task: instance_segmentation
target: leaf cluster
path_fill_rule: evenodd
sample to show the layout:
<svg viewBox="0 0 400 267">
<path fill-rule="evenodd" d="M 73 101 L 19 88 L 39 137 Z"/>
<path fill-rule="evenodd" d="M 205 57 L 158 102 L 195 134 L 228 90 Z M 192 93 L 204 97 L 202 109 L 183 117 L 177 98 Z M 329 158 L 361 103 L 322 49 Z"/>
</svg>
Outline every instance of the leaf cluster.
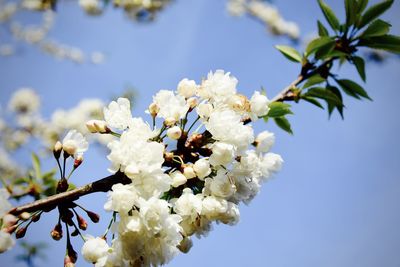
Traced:
<svg viewBox="0 0 400 267">
<path fill-rule="evenodd" d="M 298 101 L 303 100 L 323 109 L 324 105 L 320 102 L 325 102 L 329 117 L 336 109 L 343 119 L 343 110 L 345 106 L 343 102 L 343 93 L 357 99 L 371 99 L 362 85 L 350 79 L 339 78 L 338 74 L 333 73 L 332 69 L 335 63 L 341 64 L 348 63 L 354 66 L 363 82 L 366 82 L 365 61 L 359 53 L 360 48 L 367 48 L 383 50 L 400 55 L 400 37 L 389 34 L 391 24 L 378 18 L 392 6 L 394 0 L 386 0 L 368 7 L 368 0 L 344 0 L 346 15 L 345 21 L 341 22 L 328 4 L 322 0 L 317 1 L 329 27 L 317 20 L 318 37 L 309 42 L 303 53 L 290 46 L 279 45 L 275 47 L 290 61 L 301 64 L 300 81 L 286 93 L 284 97 L 277 100 L 281 102 L 286 101 Z M 277 124 L 287 132 L 292 133 L 290 125 L 285 117 L 285 124 L 278 120 Z"/>
</svg>

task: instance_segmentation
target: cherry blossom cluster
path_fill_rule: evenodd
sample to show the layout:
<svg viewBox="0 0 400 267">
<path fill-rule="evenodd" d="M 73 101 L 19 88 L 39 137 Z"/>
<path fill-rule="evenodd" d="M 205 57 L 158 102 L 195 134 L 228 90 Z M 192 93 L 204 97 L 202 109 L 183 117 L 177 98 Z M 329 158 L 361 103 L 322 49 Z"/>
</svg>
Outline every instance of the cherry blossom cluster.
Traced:
<svg viewBox="0 0 400 267">
<path fill-rule="evenodd" d="M 123 98 L 111 102 L 104 110 L 104 120 L 92 120 L 87 122 L 87 127 L 92 133 L 111 134 L 116 138 L 108 144 L 110 165 L 109 171 L 113 173 L 122 172 L 132 181 L 128 184 L 114 184 L 103 208 L 119 215 L 110 228 L 116 236 L 109 245 L 103 237 L 89 237 L 81 249 L 84 258 L 97 266 L 159 266 L 168 262 L 180 251 L 187 253 L 192 245 L 191 236 L 205 236 L 212 228 L 213 222 L 234 225 L 239 221 L 239 205 L 242 201 L 247 204 L 257 195 L 263 182 L 280 169 L 283 161 L 279 155 L 269 152 L 274 142 L 274 135 L 267 130 L 255 135 L 252 125 L 261 117 L 267 115 L 269 100 L 263 93 L 257 91 L 249 98 L 236 92 L 237 79 L 220 69 L 209 74 L 199 85 L 193 80 L 183 79 L 178 85 L 176 91 L 162 90 L 155 95 L 147 111 L 153 120 L 151 124 L 138 117 L 132 117 L 130 103 L 127 99 Z"/>
<path fill-rule="evenodd" d="M 228 0 L 227 8 L 230 13 L 234 16 L 242 16 L 246 14 L 250 15 L 264 23 L 270 32 L 275 35 L 285 35 L 289 37 L 294 40 L 298 40 L 300 36 L 300 31 L 298 26 L 295 22 L 286 20 L 287 19 L 283 18 L 278 9 L 274 5 L 263 0 Z"/>
<path fill-rule="evenodd" d="M 81 49 L 77 47 L 64 44 L 50 38 L 49 33 L 53 27 L 55 19 L 55 13 L 50 10 L 51 6 L 49 6 L 50 1 L 34 0 L 25 0 L 18 3 L 14 1 L 6 0 L 8 1 L 0 1 L 0 25 L 7 27 L 11 35 L 8 41 L 5 37 L 0 43 L 0 56 L 10 56 L 16 53 L 16 41 L 25 43 L 37 47 L 43 52 L 52 56 L 58 59 L 66 59 L 81 64 L 88 61 L 94 64 L 99 64 L 103 62 L 105 57 L 103 53 L 96 51 L 90 53 L 86 53 Z M 47 10 L 40 15 L 42 18 L 42 23 L 33 25 L 22 23 L 17 17 L 18 13 L 22 13 L 27 10 Z"/>
<path fill-rule="evenodd" d="M 154 20 L 157 13 L 165 7 L 171 0 L 112 0 L 114 7 L 120 7 L 124 9 L 125 15 L 134 20 L 141 21 L 147 21 Z M 104 1 L 98 0 L 79 0 L 79 4 L 83 10 L 84 9 L 87 14 L 92 15 L 98 15 L 102 13 L 106 6 Z"/>
</svg>

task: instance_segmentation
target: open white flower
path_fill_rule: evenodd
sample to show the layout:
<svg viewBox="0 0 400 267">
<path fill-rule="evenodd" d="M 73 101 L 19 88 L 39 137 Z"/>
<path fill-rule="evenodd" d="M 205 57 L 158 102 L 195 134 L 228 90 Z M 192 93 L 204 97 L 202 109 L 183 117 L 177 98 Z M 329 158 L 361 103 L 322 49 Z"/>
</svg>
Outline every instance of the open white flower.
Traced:
<svg viewBox="0 0 400 267">
<path fill-rule="evenodd" d="M 109 127 L 117 129 L 122 130 L 126 129 L 130 124 L 132 119 L 131 109 L 129 100 L 126 98 L 118 98 L 117 101 L 112 101 L 109 105 L 109 106 L 104 108 L 104 117 L 106 122 Z"/>
<path fill-rule="evenodd" d="M 94 238 L 95 237 L 89 237 L 85 242 L 83 246 L 82 247 L 81 252 L 85 260 L 89 262 L 94 264 L 98 262 L 100 258 L 107 256 L 107 253 L 109 249 L 109 247 L 106 241 L 102 238 L 98 237 Z"/>
<path fill-rule="evenodd" d="M 88 143 L 83 135 L 75 130 L 70 130 L 64 138 L 62 143 L 64 151 L 75 158 L 76 157 L 83 154 L 88 148 Z"/>
<path fill-rule="evenodd" d="M 198 94 L 201 98 L 205 99 L 209 99 L 214 102 L 223 102 L 227 100 L 236 93 L 236 86 L 238 81 L 234 76 L 230 76 L 230 72 L 226 73 L 222 70 L 217 70 L 215 73 L 211 72 L 208 74 L 207 79 L 203 81 L 203 82 L 198 90 Z"/>
<path fill-rule="evenodd" d="M 174 120 L 175 122 L 184 117 L 189 109 L 189 106 L 186 101 L 184 97 L 180 95 L 175 95 L 172 91 L 164 90 L 160 90 L 153 98 L 153 102 L 159 109 L 157 116 L 165 119 Z"/>
</svg>

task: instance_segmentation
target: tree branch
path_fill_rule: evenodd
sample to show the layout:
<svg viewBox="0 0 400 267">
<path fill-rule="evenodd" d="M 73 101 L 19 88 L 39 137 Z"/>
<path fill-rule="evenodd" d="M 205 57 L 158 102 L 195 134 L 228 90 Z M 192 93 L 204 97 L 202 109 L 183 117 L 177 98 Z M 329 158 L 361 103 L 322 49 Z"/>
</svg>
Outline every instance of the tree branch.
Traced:
<svg viewBox="0 0 400 267">
<path fill-rule="evenodd" d="M 65 192 L 61 193 L 42 199 L 20 206 L 16 207 L 8 212 L 14 215 L 18 215 L 24 212 L 32 212 L 42 210 L 47 212 L 55 208 L 60 204 L 74 201 L 78 199 L 82 196 L 97 192 L 106 192 L 110 190 L 113 185 L 118 183 L 127 184 L 131 183 L 131 180 L 122 173 L 117 171 L 117 173 L 104 178 L 94 182 L 78 188 Z"/>
</svg>

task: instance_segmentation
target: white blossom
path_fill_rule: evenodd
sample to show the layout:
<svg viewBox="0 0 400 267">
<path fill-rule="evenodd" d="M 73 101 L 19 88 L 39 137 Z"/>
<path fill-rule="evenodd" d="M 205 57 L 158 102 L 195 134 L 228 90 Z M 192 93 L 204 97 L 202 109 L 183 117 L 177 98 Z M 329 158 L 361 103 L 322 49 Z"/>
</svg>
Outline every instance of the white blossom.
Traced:
<svg viewBox="0 0 400 267">
<path fill-rule="evenodd" d="M 255 140 L 257 152 L 268 152 L 273 145 L 275 141 L 275 137 L 273 133 L 266 131 L 262 131 L 264 132 L 259 133 L 256 138 Z"/>
<path fill-rule="evenodd" d="M 38 110 L 40 106 L 40 99 L 39 97 L 33 89 L 29 88 L 21 88 L 16 91 L 12 96 L 10 100 L 8 105 L 10 110 L 19 113 L 32 113 L 38 111 Z"/>
<path fill-rule="evenodd" d="M 201 181 L 211 173 L 211 169 L 210 165 L 209 160 L 208 158 L 201 158 L 194 163 L 193 168 L 197 176 Z"/>
<path fill-rule="evenodd" d="M 179 82 L 177 90 L 180 95 L 185 97 L 186 98 L 193 97 L 191 96 L 195 95 L 197 88 L 196 82 L 194 80 L 190 80 L 186 78 Z"/>
<path fill-rule="evenodd" d="M 12 248 L 15 244 L 15 240 L 13 239 L 12 238 L 10 234 L 4 231 L 0 230 L 0 253 L 2 253 Z"/>
<path fill-rule="evenodd" d="M 223 102 L 227 100 L 236 93 L 236 86 L 238 81 L 234 76 L 230 76 L 230 72 L 226 73 L 222 70 L 218 70 L 214 73 L 210 72 L 207 77 L 207 79 L 203 81 L 199 89 L 198 90 L 198 94 L 201 98 L 205 99 L 209 99 L 216 102 Z"/>
<path fill-rule="evenodd" d="M 88 143 L 83 135 L 75 130 L 70 130 L 64 138 L 62 143 L 63 147 L 63 150 L 73 157 L 75 157 L 78 155 L 82 155 L 88 148 Z"/>
<path fill-rule="evenodd" d="M 85 260 L 89 262 L 94 264 L 100 260 L 98 259 L 100 259 L 107 256 L 107 253 L 109 249 L 109 247 L 107 243 L 103 238 L 97 237 L 95 238 L 91 237 L 87 239 L 82 247 L 81 252 Z"/>
<path fill-rule="evenodd" d="M 267 115 L 269 109 L 268 105 L 270 101 L 268 99 L 266 96 L 257 91 L 256 90 L 250 100 L 251 110 L 251 112 L 255 114 L 255 116 L 260 117 Z"/>
<path fill-rule="evenodd" d="M 117 101 L 112 101 L 109 105 L 109 106 L 104 108 L 104 117 L 106 122 L 109 127 L 117 129 L 122 130 L 126 129 L 130 124 L 132 119 L 131 109 L 129 100 L 126 98 L 118 98 Z"/>
<path fill-rule="evenodd" d="M 180 138 L 182 133 L 182 131 L 180 127 L 178 126 L 174 126 L 170 128 L 167 131 L 167 136 L 171 139 L 176 140 Z"/>
<path fill-rule="evenodd" d="M 180 95 L 176 95 L 171 91 L 165 90 L 161 90 L 153 97 L 153 101 L 159 108 L 159 112 L 158 110 L 157 116 L 165 119 L 172 119 L 175 121 L 177 121 L 185 116 L 189 108 L 186 102 L 184 97 Z"/>
</svg>

